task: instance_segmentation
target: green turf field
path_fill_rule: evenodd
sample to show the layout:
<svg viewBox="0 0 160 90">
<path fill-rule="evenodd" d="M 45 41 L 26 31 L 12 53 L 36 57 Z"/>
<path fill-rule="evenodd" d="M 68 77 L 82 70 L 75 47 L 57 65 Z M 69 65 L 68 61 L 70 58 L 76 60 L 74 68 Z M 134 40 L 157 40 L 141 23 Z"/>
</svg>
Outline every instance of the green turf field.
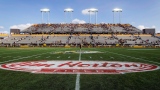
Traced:
<svg viewBox="0 0 160 90">
<path fill-rule="evenodd" d="M 80 77 L 79 82 L 80 90 L 160 90 L 160 70 L 158 69 L 159 70 L 144 72 L 131 73 L 123 74 L 115 74 L 117 75 L 111 74 L 92 74 L 94 75 L 88 74 L 81 74 Z M 0 69 L 0 90 L 75 90 L 76 83 L 76 79 L 77 75 L 75 74 L 35 74 L 26 72 L 14 71 Z M 130 48 L 82 48 L 82 51 L 100 51 L 104 53 L 91 53 L 93 54 L 86 53 L 82 53 L 81 56 L 81 61 L 85 60 L 86 61 L 92 61 L 96 60 L 103 61 L 116 61 L 137 62 L 151 64 L 155 65 L 160 66 L 160 49 L 158 48 L 144 48 L 140 49 Z M 15 62 L 29 61 L 48 60 L 79 60 L 79 54 L 77 53 L 63 53 L 66 51 L 79 51 L 79 48 L 61 48 L 57 47 L 59 48 L 0 48 L 0 64 Z"/>
</svg>

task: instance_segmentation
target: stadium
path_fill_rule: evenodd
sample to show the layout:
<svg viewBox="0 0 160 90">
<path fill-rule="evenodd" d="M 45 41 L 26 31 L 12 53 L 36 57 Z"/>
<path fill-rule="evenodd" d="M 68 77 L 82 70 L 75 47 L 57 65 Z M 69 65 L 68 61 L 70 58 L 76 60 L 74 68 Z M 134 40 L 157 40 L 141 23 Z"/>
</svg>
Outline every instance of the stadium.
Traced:
<svg viewBox="0 0 160 90">
<path fill-rule="evenodd" d="M 65 46 L 74 47 L 78 45 L 83 44 L 84 47 L 90 47 L 88 46 L 95 47 L 104 47 L 108 46 L 113 47 L 117 46 L 130 47 L 159 47 L 160 41 L 158 36 L 157 36 L 153 33 L 148 33 L 143 34 L 143 32 L 135 27 L 129 24 L 35 24 L 17 34 L 13 34 L 6 36 L 0 38 L 5 38 L 1 40 L 1 46 L 8 47 L 21 47 L 26 46 L 30 47 L 43 46 L 47 46 L 51 47 L 58 46 Z M 149 32 L 153 32 L 152 28 Z M 17 32 L 13 32 L 11 33 L 15 33 Z M 22 33 L 24 34 L 19 34 Z"/>
<path fill-rule="evenodd" d="M 141 30 L 131 24 L 127 23 L 97 23 L 95 18 L 95 23 L 55 23 L 40 23 L 34 24 L 22 30 L 16 29 L 11 29 L 9 34 L 0 33 L 0 38 L 0 89 L 3 90 L 160 90 L 160 72 L 159 68 L 160 64 L 160 55 L 159 57 L 160 49 L 160 34 L 156 33 L 154 28 L 148 28 Z M 97 9 L 91 9 L 87 12 L 94 12 L 96 15 Z M 41 9 L 41 12 L 50 12 L 49 9 Z M 73 11 L 73 9 L 64 9 L 67 13 Z M 113 9 L 113 11 L 118 12 L 117 9 Z M 43 16 L 42 19 L 43 22 Z"/>
</svg>

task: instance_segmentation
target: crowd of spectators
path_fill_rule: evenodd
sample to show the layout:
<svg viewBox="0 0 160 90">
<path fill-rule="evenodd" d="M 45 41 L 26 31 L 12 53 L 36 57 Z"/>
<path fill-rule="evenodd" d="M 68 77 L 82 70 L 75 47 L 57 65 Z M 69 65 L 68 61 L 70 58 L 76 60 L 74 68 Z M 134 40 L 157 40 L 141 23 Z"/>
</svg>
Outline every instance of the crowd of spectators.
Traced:
<svg viewBox="0 0 160 90">
<path fill-rule="evenodd" d="M 91 45 L 95 46 L 100 45 L 123 44 L 131 44 L 127 42 L 131 41 L 133 45 L 134 44 L 151 44 L 149 45 L 156 44 L 160 44 L 160 39 L 155 40 L 149 39 L 153 37 L 151 37 L 146 39 L 143 38 L 139 35 L 140 31 L 133 26 L 129 24 L 112 24 L 108 23 L 108 24 L 103 23 L 99 24 L 88 24 L 90 23 L 82 24 L 74 24 L 70 23 L 72 24 L 35 24 L 28 28 L 24 30 L 24 32 L 29 33 L 41 33 L 47 29 L 48 30 L 47 34 L 55 33 L 59 31 L 60 34 L 63 34 L 67 32 L 67 36 L 69 32 L 70 36 L 64 37 L 65 38 L 67 39 L 62 39 L 61 36 L 54 36 L 54 37 L 49 35 L 47 36 L 27 36 L 19 38 L 12 38 L 11 40 L 15 41 L 14 42 L 14 44 L 22 41 L 27 40 L 33 44 L 35 43 L 35 41 L 32 40 L 35 39 L 37 44 L 38 43 L 41 44 L 45 44 L 46 42 L 50 42 L 46 44 L 55 45 L 61 45 L 70 44 L 75 45 L 80 44 L 87 45 Z M 120 34 L 118 33 L 125 34 L 123 33 L 130 34 L 130 36 L 126 38 L 121 38 L 116 35 Z M 109 34 L 112 36 L 100 36 L 105 33 L 104 32 Z M 88 36 L 84 37 L 80 35 L 84 35 L 87 33 L 88 35 Z M 138 37 L 136 34 L 134 37 L 134 34 L 137 33 L 138 33 Z M 134 31 L 136 33 L 130 33 L 130 32 Z M 94 32 L 92 31 L 95 31 L 95 33 L 94 35 L 92 35 Z M 123 32 L 119 31 L 122 30 L 123 30 Z M 95 34 L 98 35 L 96 37 L 95 35 Z M 101 33 L 97 33 L 98 31 Z M 119 29 L 121 30 L 116 30 Z M 85 30 L 86 32 L 84 32 Z M 90 37 L 89 35 L 90 34 Z"/>
<path fill-rule="evenodd" d="M 142 32 L 139 30 L 140 31 L 136 31 L 139 29 L 135 29 L 137 28 L 129 24 L 112 24 L 108 23 L 108 24 L 103 23 L 99 24 L 88 24 L 90 23 L 82 24 L 75 24 L 69 23 L 71 24 L 35 24 L 28 28 L 22 31 L 22 32 L 37 33 L 58 33 L 56 32 L 62 33 L 79 33 L 75 31 L 79 28 L 80 28 L 84 31 L 86 31 L 85 34 L 86 32 L 91 33 L 91 31 L 93 34 L 94 32 L 92 32 L 93 30 L 93 29 L 97 29 L 98 30 L 99 28 L 100 32 L 98 33 L 130 33 L 130 31 L 134 31 L 135 33 Z M 123 28 L 123 32 L 121 29 L 121 31 L 117 30 L 115 30 L 119 28 L 114 29 L 116 28 L 114 27 L 116 27 Z M 44 30 L 47 28 L 51 29 L 47 31 Z M 79 31 L 79 32 L 80 33 L 84 33 L 82 31 Z M 60 28 L 61 32 L 58 31 Z"/>
<path fill-rule="evenodd" d="M 20 36 L 9 37 L 1 42 L 1 44 L 9 44 L 16 45 L 23 44 L 20 42 L 24 42 L 23 45 L 25 40 L 27 44 L 38 46 L 36 45 L 41 45 L 45 44 L 50 45 L 73 45 L 75 46 L 81 44 L 85 46 L 89 46 L 90 45 L 94 46 L 103 45 L 114 45 L 118 44 L 123 45 L 160 45 L 160 39 L 157 38 L 153 36 L 133 35 L 128 36 L 122 35 L 120 36 L 115 34 L 108 36 L 98 35 L 100 34 L 94 35 L 91 34 L 86 36 L 82 36 L 79 34 L 75 34 L 77 35 L 61 36 L 56 36 L 52 35 L 44 36 L 31 36 L 33 35 L 24 36 L 20 37 Z"/>
</svg>

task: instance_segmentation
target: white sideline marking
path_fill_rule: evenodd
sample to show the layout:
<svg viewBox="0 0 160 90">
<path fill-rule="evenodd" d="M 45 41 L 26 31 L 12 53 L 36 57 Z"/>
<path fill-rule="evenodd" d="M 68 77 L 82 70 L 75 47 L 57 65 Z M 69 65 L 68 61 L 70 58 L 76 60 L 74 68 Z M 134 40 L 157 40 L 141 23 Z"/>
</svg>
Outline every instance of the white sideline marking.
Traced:
<svg viewBox="0 0 160 90">
<path fill-rule="evenodd" d="M 159 62 L 156 62 L 147 60 L 140 58 L 138 58 L 130 56 L 117 53 L 106 51 L 106 52 L 119 55 L 122 56 L 128 57 L 131 58 L 138 59 L 143 61 L 152 62 L 150 63 L 160 64 Z"/>
<path fill-rule="evenodd" d="M 75 87 L 75 90 L 79 90 L 80 88 L 80 74 L 77 74 Z M 79 60 L 80 62 L 81 60 L 81 50 L 80 48 Z"/>
</svg>

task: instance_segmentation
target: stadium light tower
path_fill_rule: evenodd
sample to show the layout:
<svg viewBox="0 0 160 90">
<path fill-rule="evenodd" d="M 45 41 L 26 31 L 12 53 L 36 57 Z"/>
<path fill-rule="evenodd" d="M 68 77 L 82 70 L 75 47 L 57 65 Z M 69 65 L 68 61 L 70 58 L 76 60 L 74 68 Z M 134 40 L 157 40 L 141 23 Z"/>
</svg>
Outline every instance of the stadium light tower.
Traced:
<svg viewBox="0 0 160 90">
<path fill-rule="evenodd" d="M 122 12 L 122 9 L 116 8 L 112 10 L 113 14 L 113 23 L 115 23 L 114 18 L 115 20 L 114 16 L 115 17 L 114 13 L 117 12 L 119 12 L 119 23 L 121 23 L 121 19 L 120 12 Z"/>
<path fill-rule="evenodd" d="M 44 13 L 48 13 L 47 22 L 48 23 L 49 23 L 49 19 L 50 9 L 46 8 L 42 8 L 44 9 L 40 9 L 42 16 L 42 24 L 43 22 L 43 15 Z"/>
<path fill-rule="evenodd" d="M 88 13 L 89 11 L 89 23 L 91 23 L 91 12 L 94 12 L 95 14 L 95 24 L 97 24 L 97 15 L 98 9 L 92 8 L 90 9 L 89 9 Z"/>
<path fill-rule="evenodd" d="M 73 12 L 75 11 L 71 8 L 66 8 L 65 10 L 64 8 L 65 18 L 65 23 L 66 21 L 66 17 L 67 19 L 66 14 L 67 13 L 71 13 L 71 23 L 72 21 L 72 12 Z"/>
</svg>

